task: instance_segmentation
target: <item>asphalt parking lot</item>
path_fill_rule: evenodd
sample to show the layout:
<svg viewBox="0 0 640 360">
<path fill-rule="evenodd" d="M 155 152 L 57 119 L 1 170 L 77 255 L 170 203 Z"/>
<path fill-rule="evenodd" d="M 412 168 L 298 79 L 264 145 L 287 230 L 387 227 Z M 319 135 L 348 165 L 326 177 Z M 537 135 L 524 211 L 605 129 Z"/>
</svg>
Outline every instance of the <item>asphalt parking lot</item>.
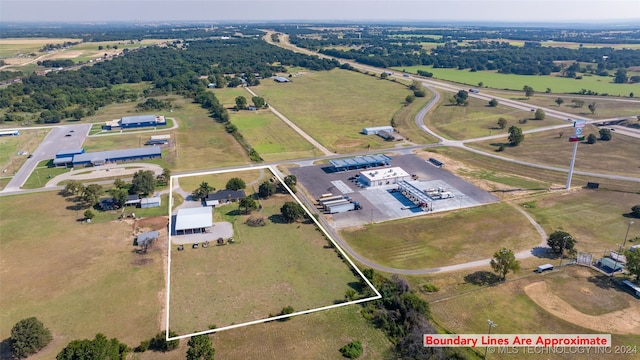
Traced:
<svg viewBox="0 0 640 360">
<path fill-rule="evenodd" d="M 296 168 L 292 168 L 291 172 L 313 197 L 314 201 L 324 194 L 346 195 L 361 204 L 362 210 L 353 211 L 331 215 L 334 227 L 339 228 L 358 226 L 368 223 L 421 215 L 426 214 L 422 210 L 414 208 L 409 200 L 399 194 L 387 191 L 397 186 L 388 185 L 371 188 L 360 188 L 356 182 L 349 179 L 364 170 L 351 170 L 340 172 L 332 172 L 329 164 L 324 164 Z M 439 212 L 481 205 L 499 201 L 498 198 L 454 175 L 446 170 L 446 163 L 444 168 L 439 168 L 414 155 L 400 155 L 392 158 L 390 167 L 400 167 L 409 173 L 417 175 L 418 179 L 412 183 L 421 190 L 442 187 L 454 194 L 452 199 L 433 200 L 431 212 Z"/>
</svg>

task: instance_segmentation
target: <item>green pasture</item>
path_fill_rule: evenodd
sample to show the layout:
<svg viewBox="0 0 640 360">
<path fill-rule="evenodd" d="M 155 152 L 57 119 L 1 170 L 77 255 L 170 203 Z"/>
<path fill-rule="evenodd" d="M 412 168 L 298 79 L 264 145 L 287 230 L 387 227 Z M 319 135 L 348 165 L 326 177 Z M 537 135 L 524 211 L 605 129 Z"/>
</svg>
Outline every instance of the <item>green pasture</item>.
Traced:
<svg viewBox="0 0 640 360">
<path fill-rule="evenodd" d="M 237 96 L 242 96 L 246 98 L 249 105 L 253 104 L 251 99 L 252 95 L 247 91 L 243 88 L 232 88 L 224 87 L 226 88 L 212 89 L 208 89 L 207 91 L 213 92 L 221 104 L 225 107 L 229 109 L 233 108 L 236 104 L 235 100 Z M 269 81 L 271 79 L 263 79 L 262 82 Z"/>
<path fill-rule="evenodd" d="M 525 130 L 546 126 L 563 124 L 567 121 L 550 118 L 543 120 L 533 120 L 534 116 L 533 112 L 521 110 L 499 104 L 497 107 L 488 107 L 488 101 L 469 97 L 467 106 L 456 106 L 448 103 L 448 99 L 453 97 L 454 93 L 442 92 L 440 105 L 435 108 L 425 116 L 425 124 L 445 137 L 459 140 L 494 135 L 502 133 L 506 136 L 508 128 L 513 125 L 517 126 Z M 500 129 L 497 125 L 499 118 L 504 118 L 508 121 L 505 129 Z M 518 124 L 521 119 L 527 119 L 526 124 Z"/>
<path fill-rule="evenodd" d="M 422 108 L 427 105 L 429 101 L 433 98 L 433 94 L 427 90 L 429 96 L 422 98 L 417 98 L 410 104 L 401 108 L 394 114 L 393 118 L 395 122 L 395 129 L 400 135 L 405 136 L 407 140 L 414 143 L 424 144 L 435 143 L 439 141 L 436 138 L 425 132 L 415 123 L 415 118 Z"/>
<path fill-rule="evenodd" d="M 397 67 L 392 69 L 413 73 L 417 73 L 417 69 L 432 72 L 434 78 L 464 84 L 471 86 L 477 86 L 481 81 L 484 87 L 499 89 L 520 90 L 526 85 L 531 86 L 536 92 L 544 92 L 548 87 L 555 93 L 573 93 L 581 91 L 583 89 L 594 91 L 600 94 L 606 94 L 616 96 L 627 96 L 632 92 L 638 93 L 638 84 L 615 84 L 612 77 L 590 76 L 584 75 L 581 80 L 575 79 L 552 76 L 534 76 L 510 74 L 500 74 L 495 72 L 485 71 L 472 72 L 467 69 L 463 70 L 444 68 L 437 68 L 422 66 L 414 66 L 410 67 Z"/>
<path fill-rule="evenodd" d="M 572 156 L 574 144 L 568 142 L 569 136 L 573 135 L 573 128 L 566 128 L 526 134 L 524 140 L 519 146 L 509 147 L 507 139 L 468 143 L 467 146 L 493 153 L 501 144 L 507 144 L 506 149 L 498 154 L 510 158 L 568 169 Z M 619 175 L 630 177 L 640 177 L 640 157 L 636 156 L 639 143 L 638 139 L 613 132 L 612 139 L 608 141 L 602 141 L 598 140 L 595 144 L 579 143 L 575 164 L 576 170 Z M 584 128 L 583 135 L 594 134 L 599 137 L 597 128 L 589 125 Z"/>
<path fill-rule="evenodd" d="M 630 218 L 626 215 L 631 212 L 631 207 L 640 203 L 640 194 L 633 194 L 614 191 L 583 189 L 559 196 L 550 195 L 537 196 L 527 199 L 522 203 L 528 205 L 525 208 L 548 233 L 558 230 L 563 230 L 573 235 L 577 240 L 576 248 L 580 251 L 593 252 L 595 257 L 601 255 L 605 249 L 616 248 L 616 244 L 622 244 Z M 640 236 L 640 225 L 638 221 L 630 227 L 629 238 Z"/>
<path fill-rule="evenodd" d="M 431 311 L 436 322 L 449 331 L 457 333 L 466 333 L 483 334 L 487 333 L 487 318 L 499 325 L 492 333 L 517 334 L 580 334 L 597 332 L 571 323 L 569 319 L 558 318 L 535 303 L 524 291 L 524 287 L 535 281 L 545 281 L 551 292 L 578 309 L 588 314 L 595 309 L 599 312 L 611 312 L 630 305 L 632 298 L 629 294 L 616 288 L 599 287 L 594 280 L 600 279 L 600 274 L 582 267 L 572 267 L 543 275 L 533 274 L 529 276 L 522 274 L 521 278 L 481 289 L 460 294 L 441 301 L 431 302 Z M 539 359 L 541 354 L 501 354 L 497 352 L 489 354 L 491 359 L 507 360 L 512 358 Z M 635 344 L 637 336 L 613 334 L 612 341 L 615 346 Z M 627 355 L 613 354 L 598 354 L 592 359 L 636 359 L 634 354 Z M 575 353 L 553 354 L 553 359 L 575 359 Z M 478 348 L 479 356 L 484 353 L 484 348 Z M 580 272 L 587 272 L 590 276 L 576 274 Z M 564 289 L 559 285 L 563 283 L 568 286 Z M 440 278 L 440 273 L 432 276 Z"/>
<path fill-rule="evenodd" d="M 445 213 L 429 215 L 377 224 L 365 225 L 364 229 L 343 230 L 341 234 L 347 242 L 356 252 L 381 265 L 403 269 L 431 268 L 488 258 L 498 249 L 505 247 L 518 251 L 536 246 L 540 241 L 539 235 L 524 216 L 507 204 L 499 203 Z"/>
<path fill-rule="evenodd" d="M 593 97 L 562 94 L 550 94 L 538 93 L 529 98 L 524 97 L 524 92 L 486 90 L 486 93 L 496 94 L 496 96 L 519 101 L 530 104 L 533 107 L 542 107 L 565 112 L 571 114 L 577 118 L 585 117 L 591 119 L 606 119 L 618 117 L 628 117 L 633 121 L 637 121 L 636 116 L 640 114 L 640 99 L 622 99 L 606 97 L 599 97 L 594 99 Z M 576 107 L 572 100 L 582 100 L 585 104 L 581 107 Z M 596 111 L 592 114 L 588 107 L 592 103 L 596 103 Z M 560 106 L 555 102 L 560 97 L 563 101 Z"/>
<path fill-rule="evenodd" d="M 320 155 L 320 152 L 316 150 L 314 146 L 296 132 L 283 121 L 266 108 L 258 111 L 242 111 L 231 113 L 231 120 L 232 124 L 236 125 L 243 136 L 261 156 L 266 161 L 275 161 L 288 159 L 305 158 Z"/>
<path fill-rule="evenodd" d="M 538 181 L 513 174 L 503 174 L 499 172 L 491 170 L 469 170 L 462 167 L 459 172 L 469 177 L 477 179 L 486 180 L 495 183 L 504 185 L 510 188 L 532 190 L 549 189 L 550 183 L 546 181 Z"/>
<path fill-rule="evenodd" d="M 274 322 L 235 329 L 216 333 L 213 337 L 213 345 L 216 350 L 216 356 L 232 359 L 280 359 L 284 358 L 301 359 L 336 359 L 343 358 L 338 350 L 352 340 L 358 340 L 362 343 L 364 350 L 363 355 L 358 359 L 388 359 L 390 355 L 389 351 L 392 345 L 387 339 L 381 330 L 377 329 L 360 314 L 360 305 L 353 305 L 295 317 L 285 322 Z M 253 346 L 253 339 L 260 339 L 260 346 Z"/>
<path fill-rule="evenodd" d="M 3 310 L 3 319 L 0 323 L 0 338 L 7 339 L 14 324 L 21 319 L 36 316 L 51 330 L 54 341 L 32 359 L 51 359 L 73 339 L 91 338 L 98 332 L 110 337 L 115 337 L 132 347 L 156 334 L 160 329 L 160 318 L 164 303 L 161 293 L 164 286 L 162 263 L 166 258 L 160 244 L 145 255 L 134 253 L 132 225 L 122 221 L 93 224 L 84 224 L 78 221 L 84 210 L 73 210 L 75 202 L 67 200 L 55 192 L 0 197 L 0 251 L 3 263 L 3 276 L 14 280 L 0 282 L 0 306 Z M 33 214 L 47 214 L 36 219 Z"/>
<path fill-rule="evenodd" d="M 190 193 L 197 189 L 202 182 L 205 182 L 217 190 L 221 190 L 225 189 L 226 184 L 231 178 L 238 177 L 244 181 L 247 186 L 247 189 L 254 189 L 256 192 L 261 182 L 273 176 L 269 170 L 265 169 L 259 170 L 249 170 L 228 172 L 205 175 L 201 175 L 187 176 L 175 179 L 174 180 L 174 186 L 177 179 L 181 189 Z M 249 193 L 255 192 L 250 190 L 246 190 Z"/>
<path fill-rule="evenodd" d="M 45 129 L 41 129 L 37 130 L 20 130 L 20 135 L 16 136 L 8 136 L 0 137 L 0 170 L 2 170 L 2 175 L 5 176 L 16 173 L 25 162 L 27 160 L 27 156 L 35 151 L 46 136 L 49 130 Z M 26 151 L 25 155 L 18 155 L 22 151 Z"/>
<path fill-rule="evenodd" d="M 292 198 L 285 195 L 278 195 L 266 200 L 261 200 L 262 210 L 248 215 L 239 214 L 237 206 L 229 205 L 214 209 L 233 219 L 234 243 L 223 246 L 210 245 L 206 248 L 192 249 L 188 247 L 183 251 L 171 250 L 170 328 L 181 334 L 207 329 L 212 323 L 219 327 L 266 318 L 278 314 L 283 307 L 292 306 L 297 311 L 316 308 L 333 304 L 344 299 L 345 291 L 351 288 L 360 289 L 359 280 L 344 262 L 340 260 L 333 248 L 326 248 L 327 241 L 312 223 L 282 223 L 279 207 Z M 250 227 L 244 223 L 250 217 L 264 217 L 267 225 L 263 227 Z"/>
<path fill-rule="evenodd" d="M 80 39 L 62 38 L 5 38 L 0 40 L 0 58 L 9 58 L 14 57 L 20 54 L 38 53 L 46 44 L 60 44 L 66 42 L 74 42 L 81 41 Z"/>
<path fill-rule="evenodd" d="M 363 127 L 389 125 L 393 114 L 404 105 L 404 99 L 411 93 L 406 88 L 394 82 L 382 80 L 373 76 L 367 76 L 350 71 L 337 69 L 327 72 L 304 72 L 293 78 L 291 82 L 282 84 L 267 80 L 252 89 L 306 132 L 331 150 L 341 153 L 361 151 L 369 146 L 374 149 L 388 147 L 388 143 L 378 137 L 368 137 L 360 134 Z"/>
</svg>

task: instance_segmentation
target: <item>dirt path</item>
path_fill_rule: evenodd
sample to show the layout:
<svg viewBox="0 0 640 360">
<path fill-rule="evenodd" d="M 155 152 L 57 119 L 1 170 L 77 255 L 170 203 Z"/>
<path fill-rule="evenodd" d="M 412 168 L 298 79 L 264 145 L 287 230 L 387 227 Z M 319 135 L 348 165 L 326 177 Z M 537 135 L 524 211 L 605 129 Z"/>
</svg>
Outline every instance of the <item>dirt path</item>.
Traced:
<svg viewBox="0 0 640 360">
<path fill-rule="evenodd" d="M 537 304 L 553 315 L 566 321 L 579 326 L 607 333 L 628 334 L 640 334 L 640 305 L 635 300 L 630 299 L 628 308 L 598 316 L 588 315 L 578 311 L 565 301 L 550 291 L 545 282 L 541 281 L 527 285 L 524 289 L 525 293 Z"/>
</svg>

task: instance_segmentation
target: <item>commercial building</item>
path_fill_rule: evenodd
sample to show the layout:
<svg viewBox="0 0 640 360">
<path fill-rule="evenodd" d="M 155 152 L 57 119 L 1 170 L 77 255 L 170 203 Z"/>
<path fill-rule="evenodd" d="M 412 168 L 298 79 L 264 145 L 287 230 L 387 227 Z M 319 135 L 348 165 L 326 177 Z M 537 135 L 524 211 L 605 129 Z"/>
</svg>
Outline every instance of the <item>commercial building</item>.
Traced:
<svg viewBox="0 0 640 360">
<path fill-rule="evenodd" d="M 164 116 L 152 115 L 140 115 L 138 116 L 127 116 L 120 119 L 106 122 L 102 129 L 108 130 L 112 130 L 116 128 L 127 129 L 133 128 L 148 127 L 153 127 L 162 126 L 166 125 L 166 120 Z"/>
<path fill-rule="evenodd" d="M 331 160 L 329 162 L 333 167 L 335 171 L 341 171 L 361 169 L 371 168 L 372 167 L 387 166 L 390 164 L 391 158 L 383 154 L 377 154 L 373 155 L 358 156 L 350 158 Z"/>
<path fill-rule="evenodd" d="M 77 148 L 79 149 L 74 149 L 62 150 L 55 154 L 55 158 L 53 161 L 54 166 L 68 166 L 72 165 L 74 156 L 79 154 L 83 154 L 85 152 L 83 148 Z"/>
<path fill-rule="evenodd" d="M 212 217 L 212 207 L 198 207 L 196 208 L 179 209 L 176 216 L 175 233 L 177 235 L 200 233 L 207 232 L 207 229 L 213 226 Z"/>
<path fill-rule="evenodd" d="M 158 147 L 144 147 L 142 148 L 138 148 L 106 151 L 89 153 L 83 153 L 74 155 L 72 161 L 72 166 L 93 165 L 101 165 L 106 163 L 113 162 L 137 160 L 152 159 L 161 157 L 161 149 Z"/>
<path fill-rule="evenodd" d="M 401 168 L 397 167 L 387 168 L 377 170 L 373 170 L 360 172 L 359 180 L 364 186 L 371 187 L 387 185 L 396 184 L 401 181 L 407 181 L 411 179 L 411 175 Z"/>
</svg>

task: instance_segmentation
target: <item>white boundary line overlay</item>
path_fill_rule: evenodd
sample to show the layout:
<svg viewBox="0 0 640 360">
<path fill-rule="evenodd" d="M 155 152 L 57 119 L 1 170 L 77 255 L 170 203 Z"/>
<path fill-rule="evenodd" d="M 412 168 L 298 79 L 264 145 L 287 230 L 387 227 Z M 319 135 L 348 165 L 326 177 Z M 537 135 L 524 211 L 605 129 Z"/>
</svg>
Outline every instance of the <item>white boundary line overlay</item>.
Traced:
<svg viewBox="0 0 640 360">
<path fill-rule="evenodd" d="M 193 173 L 182 175 L 174 175 L 170 177 L 169 197 L 168 212 L 169 216 L 168 239 L 167 276 L 166 319 L 166 324 L 167 328 L 165 337 L 167 341 L 177 340 L 194 336 L 213 333 L 226 330 L 292 317 L 331 309 L 375 300 L 383 298 L 379 292 L 340 246 L 336 242 L 310 211 L 291 190 L 285 183 L 279 171 L 270 165 L 265 165 L 255 166 L 252 165 L 242 168 L 208 171 L 197 173 Z M 171 240 L 173 197 L 173 180 L 185 177 L 209 175 L 250 170 L 260 170 L 263 169 L 268 169 L 273 175 L 277 177 L 280 183 L 302 208 L 309 217 L 338 251 L 340 254 L 374 292 L 376 296 L 342 303 L 296 312 L 289 314 L 276 316 L 228 326 L 173 337 L 169 337 L 170 323 L 170 295 L 171 273 Z"/>
</svg>

